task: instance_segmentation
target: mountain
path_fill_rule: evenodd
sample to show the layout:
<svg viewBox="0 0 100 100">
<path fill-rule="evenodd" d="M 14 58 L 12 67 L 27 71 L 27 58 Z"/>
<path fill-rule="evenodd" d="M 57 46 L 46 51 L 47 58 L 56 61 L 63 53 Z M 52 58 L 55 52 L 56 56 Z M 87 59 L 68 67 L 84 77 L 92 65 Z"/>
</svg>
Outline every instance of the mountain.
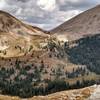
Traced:
<svg viewBox="0 0 100 100">
<path fill-rule="evenodd" d="M 88 86 L 93 85 L 97 83 L 99 84 L 100 82 L 100 58 L 99 54 L 100 50 L 100 34 L 96 35 L 92 35 L 81 38 L 74 41 L 66 41 L 66 38 L 63 42 L 64 36 L 59 36 L 59 37 L 54 34 L 46 34 L 49 33 L 39 28 L 25 24 L 8 13 L 1 11 L 0 12 L 0 94 L 16 96 L 18 96 L 22 98 L 28 98 L 39 95 L 47 95 L 56 92 L 65 90 L 82 88 Z"/>
<path fill-rule="evenodd" d="M 82 13 L 71 19 L 66 22 L 65 22 L 56 28 L 52 30 L 51 29 L 51 33 L 55 33 L 57 35 L 62 35 L 66 36 L 69 40 L 74 40 L 84 36 L 85 35 L 95 34 L 100 33 L 100 12 L 99 14 L 100 10 L 100 5 L 97 6 Z"/>
<path fill-rule="evenodd" d="M 46 34 L 46 32 L 41 29 L 40 28 L 31 26 L 24 23 L 19 20 L 8 13 L 3 11 L 0 11 L 0 56 L 5 57 L 11 57 L 20 56 L 26 53 L 31 48 L 35 50 L 36 48 L 36 50 L 40 48 L 37 47 L 38 44 L 39 46 L 41 41 L 41 43 L 43 42 L 50 36 Z M 6 56 L 5 54 L 6 52 Z"/>
</svg>

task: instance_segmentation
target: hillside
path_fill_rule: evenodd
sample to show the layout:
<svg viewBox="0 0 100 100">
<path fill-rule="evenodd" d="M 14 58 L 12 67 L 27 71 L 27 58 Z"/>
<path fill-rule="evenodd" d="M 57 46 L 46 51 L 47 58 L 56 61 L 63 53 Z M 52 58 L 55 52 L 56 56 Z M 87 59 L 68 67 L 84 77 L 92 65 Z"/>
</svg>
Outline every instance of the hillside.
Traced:
<svg viewBox="0 0 100 100">
<path fill-rule="evenodd" d="M 99 100 L 100 98 L 100 94 L 99 96 L 100 92 L 100 86 L 98 85 L 99 86 L 95 85 L 93 86 L 81 89 L 75 90 L 65 91 L 59 92 L 52 94 L 44 96 L 35 96 L 31 98 L 27 99 L 24 99 L 27 100 Z M 0 100 L 5 100 L 5 99 L 10 100 L 25 100 L 23 99 L 22 99 L 18 97 L 14 97 L 8 96 L 0 95 Z"/>
<path fill-rule="evenodd" d="M 100 12 L 99 14 L 100 10 L 100 5 L 97 6 L 82 13 L 71 19 L 66 22 L 65 22 L 56 28 L 52 30 L 51 29 L 51 33 L 55 33 L 57 36 L 60 35 L 64 35 L 69 41 L 71 40 L 75 40 L 80 38 L 84 36 L 84 35 L 95 34 L 100 33 Z"/>
<path fill-rule="evenodd" d="M 44 42 L 46 43 L 46 39 L 48 39 L 49 35 L 46 34 L 45 31 L 44 31 L 41 29 L 37 27 L 35 27 L 25 24 L 11 15 L 6 12 L 0 11 L 0 56 L 3 57 L 10 57 L 21 56 L 25 54 L 25 53 L 29 51 L 30 48 L 34 50 L 39 50 L 39 46 L 41 46 L 40 42 L 41 43 L 45 43 Z"/>
</svg>

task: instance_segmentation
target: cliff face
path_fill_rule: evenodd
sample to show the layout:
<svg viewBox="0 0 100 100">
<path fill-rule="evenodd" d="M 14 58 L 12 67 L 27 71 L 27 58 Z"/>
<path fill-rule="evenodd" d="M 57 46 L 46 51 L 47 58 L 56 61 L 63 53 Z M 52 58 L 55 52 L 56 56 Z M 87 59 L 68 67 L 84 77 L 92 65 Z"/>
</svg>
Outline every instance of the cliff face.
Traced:
<svg viewBox="0 0 100 100">
<path fill-rule="evenodd" d="M 45 96 L 35 96 L 31 98 L 27 99 L 22 99 L 18 97 L 5 96 L 1 95 L 0 96 L 0 100 L 7 100 L 5 99 L 10 100 L 100 100 L 100 85 L 93 85 L 95 86 L 88 87 L 81 89 L 76 90 L 64 91 L 52 94 Z"/>
</svg>

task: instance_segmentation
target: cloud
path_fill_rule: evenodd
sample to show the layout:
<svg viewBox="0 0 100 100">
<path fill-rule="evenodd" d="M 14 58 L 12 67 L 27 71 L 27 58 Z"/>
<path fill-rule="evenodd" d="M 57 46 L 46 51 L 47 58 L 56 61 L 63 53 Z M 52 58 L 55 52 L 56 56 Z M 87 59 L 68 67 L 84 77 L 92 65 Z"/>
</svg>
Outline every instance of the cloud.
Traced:
<svg viewBox="0 0 100 100">
<path fill-rule="evenodd" d="M 2 9 L 6 4 L 4 0 L 0 0 L 0 9 Z"/>
<path fill-rule="evenodd" d="M 46 11 L 53 11 L 56 7 L 56 0 L 38 0 L 37 3 L 38 6 L 42 9 Z"/>
<path fill-rule="evenodd" d="M 36 25 L 44 29 L 51 29 L 55 27 L 69 19 L 73 17 L 81 12 L 94 6 L 95 6 L 100 3 L 100 1 L 98 0 L 0 0 L 0 9 L 8 12 L 12 14 L 18 18 L 24 21 L 33 25 Z"/>
<path fill-rule="evenodd" d="M 92 1 L 88 0 L 59 0 L 57 1 L 61 3 L 59 3 L 60 5 L 59 4 L 60 10 L 65 10 L 65 11 L 74 9 L 78 9 L 82 10 L 82 11 L 90 8 L 97 5 L 99 2 L 100 4 L 100 0 L 98 3 L 97 1 L 99 0 L 90 0 Z"/>
</svg>

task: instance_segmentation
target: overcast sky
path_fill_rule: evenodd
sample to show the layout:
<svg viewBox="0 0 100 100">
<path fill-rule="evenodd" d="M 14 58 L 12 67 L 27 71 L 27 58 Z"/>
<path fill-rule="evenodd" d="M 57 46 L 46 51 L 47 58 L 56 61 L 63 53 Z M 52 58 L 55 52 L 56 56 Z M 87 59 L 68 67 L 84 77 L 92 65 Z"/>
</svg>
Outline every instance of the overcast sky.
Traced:
<svg viewBox="0 0 100 100">
<path fill-rule="evenodd" d="M 71 18 L 80 13 L 83 11 L 87 10 L 88 9 L 97 5 L 99 5 L 100 1 L 100 0 L 0 0 L 0 10 L 3 10 L 8 12 L 12 14 L 16 17 L 26 22 L 36 26 L 36 25 L 44 29 L 49 30 L 57 26 Z"/>
</svg>

